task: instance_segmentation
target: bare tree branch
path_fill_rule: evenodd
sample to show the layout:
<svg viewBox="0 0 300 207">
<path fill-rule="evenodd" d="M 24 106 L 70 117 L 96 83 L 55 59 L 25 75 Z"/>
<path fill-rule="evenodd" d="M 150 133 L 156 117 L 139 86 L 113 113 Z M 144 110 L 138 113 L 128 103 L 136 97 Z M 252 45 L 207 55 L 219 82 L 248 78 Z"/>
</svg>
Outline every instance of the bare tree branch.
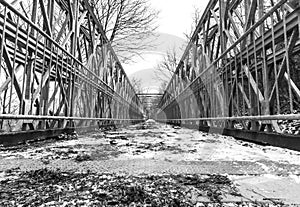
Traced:
<svg viewBox="0 0 300 207">
<path fill-rule="evenodd" d="M 202 12 L 200 8 L 194 6 L 194 10 L 192 14 L 192 21 L 191 28 L 189 33 L 186 33 L 184 34 L 188 42 L 189 42 L 193 34 L 193 33 L 197 26 L 198 22 L 199 22 L 202 15 Z"/>
<path fill-rule="evenodd" d="M 156 22 L 157 17 L 159 12 L 151 8 L 148 0 L 95 0 L 93 3 L 95 8 L 95 12 L 98 18 L 102 24 L 106 34 L 116 52 L 123 62 L 130 60 L 134 56 L 138 55 L 144 50 L 153 47 L 150 41 L 145 41 L 150 37 L 155 36 L 154 33 L 157 27 Z"/>
<path fill-rule="evenodd" d="M 162 89 L 162 92 L 165 88 L 165 87 L 174 73 L 179 62 L 179 58 L 177 53 L 176 55 L 176 49 L 173 47 L 172 49 L 167 51 L 165 56 L 164 56 L 162 61 L 157 65 L 155 75 L 158 80 L 162 82 L 160 89 Z"/>
<path fill-rule="evenodd" d="M 160 87 L 160 92 L 164 92 L 167 85 L 167 84 L 173 75 L 180 60 L 180 58 L 176 52 L 175 48 L 172 49 L 167 51 L 165 57 L 164 55 L 163 59 L 158 65 L 156 69 L 157 70 L 156 75 L 156 76 L 162 83 Z M 194 7 L 193 18 L 193 23 L 191 27 L 190 33 L 186 34 L 185 33 L 187 43 L 189 42 L 196 27 L 201 17 L 201 11 L 198 7 Z"/>
<path fill-rule="evenodd" d="M 141 79 L 140 79 L 136 77 L 130 77 L 130 82 L 132 85 L 136 93 L 142 93 L 142 88 Z"/>
</svg>

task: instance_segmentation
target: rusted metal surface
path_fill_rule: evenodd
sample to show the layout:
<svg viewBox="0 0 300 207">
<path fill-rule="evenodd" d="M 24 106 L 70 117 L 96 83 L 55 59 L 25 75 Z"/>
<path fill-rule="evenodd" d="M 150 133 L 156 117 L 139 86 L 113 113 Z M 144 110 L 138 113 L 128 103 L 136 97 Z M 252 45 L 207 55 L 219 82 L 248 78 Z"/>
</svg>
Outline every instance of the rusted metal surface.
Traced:
<svg viewBox="0 0 300 207">
<path fill-rule="evenodd" d="M 10 3 L 0 0 L 0 41 L 1 45 L 0 52 L 1 59 L 0 80 L 0 126 L 2 131 L 15 133 L 28 130 L 28 125 L 31 130 L 47 130 L 64 129 L 69 126 L 76 127 L 90 126 L 91 121 L 104 120 L 112 120 L 123 121 L 142 119 L 143 108 L 118 59 L 107 39 L 101 25 L 94 14 L 87 0 L 63 1 L 55 1 L 51 0 L 43 1 L 34 1 L 28 4 L 17 1 Z"/>
<path fill-rule="evenodd" d="M 241 0 L 237 1 L 211 0 L 205 10 L 173 76 L 161 100 L 156 116 L 156 120 L 165 121 L 175 124 L 179 124 L 183 121 L 193 121 L 194 127 L 206 127 L 235 131 L 235 137 L 237 133 L 256 132 L 261 134 L 268 133 L 280 134 L 283 138 L 288 133 L 299 139 L 299 126 L 293 126 L 294 130 L 286 130 L 281 123 L 289 120 L 298 124 L 300 109 L 300 93 L 299 65 L 300 37 L 299 33 L 300 23 L 300 3 L 284 0 Z M 285 139 L 281 139 L 280 143 L 286 148 Z M 268 143 L 275 143 L 269 139 Z M 296 149 L 300 149 L 298 142 Z"/>
</svg>

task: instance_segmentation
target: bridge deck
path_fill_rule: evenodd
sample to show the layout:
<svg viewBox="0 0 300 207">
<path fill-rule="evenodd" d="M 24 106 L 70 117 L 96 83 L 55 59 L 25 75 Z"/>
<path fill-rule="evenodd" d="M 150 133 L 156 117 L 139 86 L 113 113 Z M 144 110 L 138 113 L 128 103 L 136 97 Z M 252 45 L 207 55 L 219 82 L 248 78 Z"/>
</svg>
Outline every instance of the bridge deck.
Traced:
<svg viewBox="0 0 300 207">
<path fill-rule="evenodd" d="M 182 176 L 195 175 L 203 177 L 214 174 L 230 179 L 233 183 L 230 188 L 223 186 L 220 197 L 221 201 L 230 205 L 239 201 L 255 201 L 267 203 L 271 206 L 280 201 L 287 203 L 300 203 L 298 193 L 300 189 L 299 181 L 300 163 L 300 152 L 268 146 L 264 146 L 238 140 L 231 137 L 205 133 L 194 130 L 169 126 L 149 121 L 144 124 L 140 124 L 106 132 L 100 131 L 82 135 L 75 139 L 71 137 L 54 142 L 48 141 L 17 147 L 1 149 L 0 154 L 1 189 L 9 189 L 8 194 L 15 188 L 15 199 L 26 199 L 26 195 L 21 194 L 17 187 L 27 191 L 31 188 L 31 184 L 22 186 L 28 172 L 35 172 L 31 178 L 31 183 L 40 179 L 47 175 L 39 175 L 41 169 L 55 170 L 53 172 L 65 172 L 69 177 L 71 172 L 83 173 L 86 181 L 80 183 L 82 188 L 78 190 L 80 196 L 75 199 L 88 198 L 89 202 L 99 199 L 88 186 L 88 180 L 93 176 L 93 181 L 105 182 L 104 175 L 111 175 L 110 182 L 118 182 L 125 175 L 125 181 L 120 182 L 126 187 L 126 179 L 137 179 L 131 186 L 139 186 L 147 193 L 147 186 L 144 182 L 150 182 L 147 176 L 156 175 L 158 180 L 163 178 L 174 179 L 174 175 Z M 192 183 L 189 187 L 197 190 L 196 197 L 192 197 L 193 202 L 215 202 L 208 192 L 209 189 L 198 189 Z M 69 182 L 68 180 L 61 181 L 56 175 L 47 180 L 49 186 L 56 182 L 62 186 Z M 62 193 L 62 199 L 72 203 L 72 198 L 67 196 L 74 190 L 67 193 Z M 46 196 L 39 190 L 35 190 L 36 200 Z M 104 185 L 96 187 L 98 191 L 109 189 L 109 182 Z M 171 195 L 173 187 L 169 184 L 162 187 Z M 90 196 L 81 195 L 84 188 Z M 210 189 L 216 187 L 217 183 L 210 183 Z M 186 200 L 189 200 L 186 192 L 181 192 Z M 46 191 L 54 194 L 55 188 Z M 53 199 L 55 203 L 59 203 L 58 199 Z M 77 184 L 76 178 L 71 181 Z M 27 174 L 19 174 L 27 170 Z M 233 193 L 234 185 L 237 191 Z M 0 191 L 0 197 L 5 195 Z M 0 204 L 5 204 L 5 198 Z M 115 191 L 121 190 L 118 186 Z M 159 189 L 156 194 L 159 198 Z M 156 187 L 162 185 L 155 183 Z M 66 188 L 61 191 L 67 192 Z"/>
</svg>

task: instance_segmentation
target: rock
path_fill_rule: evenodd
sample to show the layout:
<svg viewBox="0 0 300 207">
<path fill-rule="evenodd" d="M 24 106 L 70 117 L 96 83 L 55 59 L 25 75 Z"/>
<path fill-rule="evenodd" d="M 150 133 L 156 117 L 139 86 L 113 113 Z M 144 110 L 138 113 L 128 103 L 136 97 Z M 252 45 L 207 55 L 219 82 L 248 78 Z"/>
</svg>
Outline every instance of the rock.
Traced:
<svg viewBox="0 0 300 207">
<path fill-rule="evenodd" d="M 110 144 L 113 145 L 117 145 L 117 141 L 115 140 L 110 140 Z"/>
<path fill-rule="evenodd" d="M 174 137 L 176 135 L 168 133 L 167 136 L 168 137 Z"/>
<path fill-rule="evenodd" d="M 188 150 L 188 152 L 193 153 L 197 152 L 197 149 L 190 149 L 192 150 Z"/>
<path fill-rule="evenodd" d="M 243 143 L 242 146 L 247 147 L 249 147 L 249 143 Z"/>
<path fill-rule="evenodd" d="M 69 137 L 69 139 L 78 139 L 78 135 L 76 131 L 75 131 L 71 133 Z"/>
<path fill-rule="evenodd" d="M 90 154 L 84 153 L 80 153 L 76 156 L 75 160 L 79 162 L 85 161 L 92 160 L 92 158 Z"/>
<path fill-rule="evenodd" d="M 115 139 L 128 140 L 128 139 L 125 135 L 117 134 L 109 134 L 104 136 L 109 139 Z"/>
<path fill-rule="evenodd" d="M 61 140 L 65 139 L 66 135 L 65 134 L 61 134 L 56 137 L 58 138 L 56 139 Z"/>
<path fill-rule="evenodd" d="M 42 163 L 46 165 L 50 163 L 50 160 L 46 158 L 41 158 Z"/>
</svg>

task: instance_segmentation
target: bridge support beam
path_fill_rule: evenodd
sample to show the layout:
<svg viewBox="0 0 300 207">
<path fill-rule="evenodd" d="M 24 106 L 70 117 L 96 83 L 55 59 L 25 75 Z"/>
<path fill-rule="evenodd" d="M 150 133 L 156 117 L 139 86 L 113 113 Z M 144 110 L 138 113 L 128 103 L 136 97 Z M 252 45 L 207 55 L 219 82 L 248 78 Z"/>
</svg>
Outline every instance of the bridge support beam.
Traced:
<svg viewBox="0 0 300 207">
<path fill-rule="evenodd" d="M 168 86 L 159 104 L 159 109 L 157 113 L 157 120 L 175 124 L 179 122 L 187 124 L 194 120 L 193 127 L 208 130 L 213 129 L 229 135 L 250 140 L 300 150 L 298 141 L 300 133 L 300 121 L 299 116 L 295 116 L 293 120 L 289 119 L 290 114 L 300 115 L 300 103 L 298 99 L 298 94 L 300 86 L 298 67 L 300 47 L 299 29 L 300 25 L 299 16 L 300 8 L 299 4 L 291 6 L 291 2 L 287 0 L 244 0 L 238 1 L 210 0 L 200 20 Z M 185 111 L 184 116 L 179 118 L 178 111 Z M 279 114 L 283 119 L 274 119 Z M 179 105 L 179 110 L 173 110 Z M 194 112 L 199 108 L 199 113 Z M 195 76 L 186 74 L 197 74 Z M 190 54 L 194 55 L 190 58 Z"/>
<path fill-rule="evenodd" d="M 32 134 L 39 134 L 43 137 L 55 131 L 68 131 L 69 127 L 79 128 L 97 124 L 98 119 L 111 124 L 116 120 L 121 121 L 120 116 L 126 124 L 130 118 L 134 122 L 138 120 L 143 121 L 143 110 L 142 105 L 133 88 L 118 58 L 110 44 L 100 23 L 96 17 L 92 8 L 87 0 L 69 0 L 65 1 L 57 0 L 35 0 L 28 7 L 24 8 L 21 1 L 13 1 L 13 5 L 5 1 L 0 1 L 1 10 L 0 21 L 0 107 L 0 128 L 5 133 L 17 134 L 19 131 L 22 135 L 26 131 L 39 130 L 44 132 Z M 124 111 L 121 117 L 117 109 L 121 107 Z M 33 118 L 24 120 L 24 115 Z M 51 116 L 55 119 L 42 118 Z M 56 117 L 64 117 L 60 121 Z"/>
</svg>

